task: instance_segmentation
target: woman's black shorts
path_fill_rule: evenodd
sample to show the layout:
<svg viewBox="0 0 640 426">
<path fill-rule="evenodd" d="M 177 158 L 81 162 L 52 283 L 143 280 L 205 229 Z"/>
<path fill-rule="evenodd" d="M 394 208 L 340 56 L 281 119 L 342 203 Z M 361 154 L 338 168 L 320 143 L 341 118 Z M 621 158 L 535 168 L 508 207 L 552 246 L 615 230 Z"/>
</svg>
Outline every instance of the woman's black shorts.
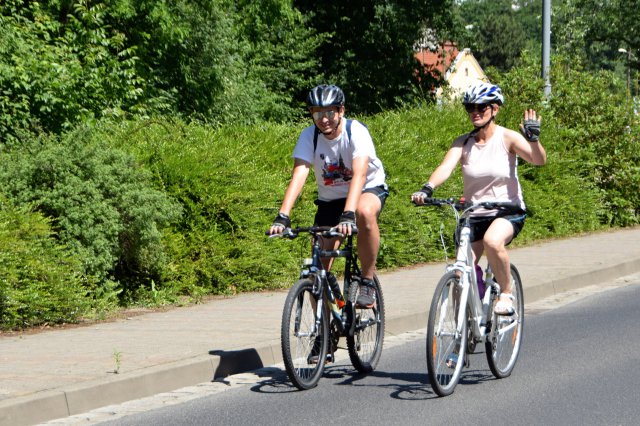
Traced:
<svg viewBox="0 0 640 426">
<path fill-rule="evenodd" d="M 473 242 L 478 241 L 483 239 L 486 232 L 493 221 L 498 218 L 503 218 L 508 220 L 513 226 L 513 235 L 511 240 L 508 244 L 520 233 L 524 226 L 526 214 L 521 212 L 515 213 L 506 212 L 503 214 L 499 214 L 495 216 L 487 217 L 478 217 L 470 219 L 470 241 Z"/>
</svg>

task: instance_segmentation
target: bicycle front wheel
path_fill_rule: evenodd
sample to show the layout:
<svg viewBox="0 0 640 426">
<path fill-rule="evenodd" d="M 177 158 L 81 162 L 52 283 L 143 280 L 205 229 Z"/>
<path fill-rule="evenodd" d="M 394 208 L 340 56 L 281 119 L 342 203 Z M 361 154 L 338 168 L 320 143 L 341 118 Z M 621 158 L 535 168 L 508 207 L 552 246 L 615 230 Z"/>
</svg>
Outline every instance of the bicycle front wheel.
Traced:
<svg viewBox="0 0 640 426">
<path fill-rule="evenodd" d="M 380 283 L 376 275 L 373 279 L 375 287 L 375 302 L 372 308 L 362 309 L 356 307 L 354 318 L 355 324 L 353 336 L 347 335 L 347 346 L 349 355 L 353 366 L 361 373 L 368 373 L 373 371 L 379 362 L 383 346 L 385 319 L 385 314 L 384 299 Z M 357 299 L 359 286 L 353 285 L 350 292 L 350 300 L 354 304 Z"/>
<path fill-rule="evenodd" d="M 459 381 L 465 361 L 468 335 L 467 326 L 466 303 L 462 304 L 460 300 L 461 293 L 460 280 L 454 272 L 448 272 L 442 277 L 437 286 L 432 300 L 428 318 L 426 347 L 428 374 L 432 388 L 440 396 L 446 396 L 451 394 Z M 462 323 L 458 327 L 457 318 L 463 318 Z"/>
<path fill-rule="evenodd" d="M 492 372 L 496 378 L 504 378 L 509 376 L 515 366 L 519 353 L 522 340 L 524 317 L 524 303 L 522 282 L 519 273 L 513 264 L 511 265 L 512 283 L 512 293 L 515 298 L 514 303 L 514 307 L 515 313 L 511 316 L 507 316 L 492 314 L 491 327 L 488 338 L 485 344 L 486 353 L 489 366 Z"/>
<path fill-rule="evenodd" d="M 289 378 L 298 389 L 305 390 L 316 386 L 323 373 L 328 346 L 328 337 L 329 329 L 326 315 L 322 315 L 318 325 L 316 308 L 318 301 L 312 292 L 314 283 L 312 279 L 301 279 L 295 283 L 288 293 L 284 307 L 281 326 L 281 345 L 284 364 Z"/>
</svg>

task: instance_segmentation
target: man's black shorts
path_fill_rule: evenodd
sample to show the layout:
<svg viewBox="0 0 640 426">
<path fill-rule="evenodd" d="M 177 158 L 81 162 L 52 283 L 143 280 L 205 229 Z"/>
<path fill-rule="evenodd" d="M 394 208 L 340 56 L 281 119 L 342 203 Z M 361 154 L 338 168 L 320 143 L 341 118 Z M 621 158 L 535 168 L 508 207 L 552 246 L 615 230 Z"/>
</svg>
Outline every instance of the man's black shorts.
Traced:
<svg viewBox="0 0 640 426">
<path fill-rule="evenodd" d="M 318 207 L 314 221 L 315 225 L 320 226 L 336 226 L 343 211 L 346 202 L 346 198 L 327 201 L 316 200 L 315 203 Z M 388 189 L 386 185 L 379 186 L 363 190 L 363 193 L 371 193 L 377 196 L 381 202 L 381 212 L 389 193 Z"/>
</svg>

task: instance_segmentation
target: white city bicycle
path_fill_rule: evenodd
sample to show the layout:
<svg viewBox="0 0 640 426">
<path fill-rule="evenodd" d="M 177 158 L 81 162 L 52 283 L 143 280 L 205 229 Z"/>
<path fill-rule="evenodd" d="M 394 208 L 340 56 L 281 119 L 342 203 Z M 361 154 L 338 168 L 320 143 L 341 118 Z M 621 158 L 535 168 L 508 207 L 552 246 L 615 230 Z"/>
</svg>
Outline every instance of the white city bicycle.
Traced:
<svg viewBox="0 0 640 426">
<path fill-rule="evenodd" d="M 470 240 L 469 214 L 479 207 L 495 210 L 514 210 L 515 206 L 511 203 L 485 202 L 471 205 L 450 199 L 429 198 L 425 200 L 425 205 L 451 207 L 456 220 L 457 250 L 455 263 L 446 266 L 446 272 L 437 285 L 431 304 L 428 319 L 426 350 L 429 379 L 433 389 L 440 396 L 451 395 L 459 381 L 464 367 L 469 365 L 468 354 L 474 352 L 477 343 L 484 342 L 487 359 L 490 369 L 496 378 L 509 377 L 516 363 L 522 341 L 524 314 L 523 290 L 520 276 L 515 266 L 511 264 L 512 284 L 512 293 L 514 297 L 514 315 L 497 315 L 493 308 L 500 295 L 500 286 L 493 280 L 489 267 L 485 281 L 486 290 L 482 299 L 477 285 L 478 280 Z"/>
</svg>

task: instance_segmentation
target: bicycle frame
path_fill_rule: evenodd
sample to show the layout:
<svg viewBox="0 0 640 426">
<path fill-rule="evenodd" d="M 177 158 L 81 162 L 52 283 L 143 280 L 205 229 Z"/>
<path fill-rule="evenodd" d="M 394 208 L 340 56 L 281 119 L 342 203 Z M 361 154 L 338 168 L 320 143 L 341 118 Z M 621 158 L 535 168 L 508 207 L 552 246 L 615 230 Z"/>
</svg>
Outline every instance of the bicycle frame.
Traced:
<svg viewBox="0 0 640 426">
<path fill-rule="evenodd" d="M 299 279 L 290 290 L 285 301 L 281 327 L 281 344 L 285 368 L 293 384 L 301 390 L 309 389 L 315 386 L 322 375 L 325 363 L 335 361 L 334 355 L 338 348 L 339 338 L 345 337 L 347 350 L 352 364 L 360 373 L 369 373 L 374 370 L 378 362 L 382 348 L 384 332 L 384 301 L 379 282 L 374 274 L 372 285 L 375 289 L 373 306 L 356 306 L 361 286 L 360 276 L 361 272 L 354 249 L 353 235 L 345 236 L 328 227 L 291 228 L 278 235 L 293 239 L 301 233 L 309 233 L 311 237 L 311 257 L 304 259 Z M 322 259 L 345 257 L 344 280 L 343 287 L 344 297 L 333 292 L 341 292 L 340 285 L 330 280 Z M 345 238 L 336 249 L 326 250 L 322 248 L 323 238 L 337 238 Z"/>
<path fill-rule="evenodd" d="M 460 231 L 460 238 L 457 250 L 455 263 L 451 264 L 446 267 L 447 272 L 454 271 L 459 275 L 461 290 L 460 302 L 462 306 L 468 305 L 471 310 L 470 315 L 470 320 L 471 334 L 476 339 L 486 335 L 487 320 L 486 320 L 491 302 L 491 295 L 494 289 L 488 289 L 483 300 L 480 300 L 477 284 L 477 279 L 470 240 L 470 228 L 468 218 L 465 218 Z M 462 321 L 465 321 L 466 310 L 460 309 L 457 320 L 459 334 L 462 328 Z M 459 215 L 456 209 L 456 219 L 459 220 Z M 494 282 L 491 286 L 497 286 Z"/>
<path fill-rule="evenodd" d="M 456 261 L 445 268 L 447 272 L 454 271 L 460 278 L 460 306 L 468 306 L 470 313 L 465 309 L 459 309 L 457 323 L 457 331 L 459 335 L 462 331 L 462 322 L 466 320 L 465 316 L 469 315 L 470 336 L 476 342 L 485 342 L 488 336 L 487 330 L 491 316 L 492 301 L 500 295 L 500 286 L 492 279 L 485 283 L 487 289 L 481 301 L 477 284 L 477 278 L 472 248 L 470 240 L 470 222 L 469 213 L 479 207 L 490 207 L 487 203 L 465 206 L 451 202 L 446 202 L 453 210 L 456 220 L 457 227 L 460 231 L 456 254 Z M 513 323 L 502 329 L 498 332 L 502 334 L 510 330 L 518 324 Z M 463 209 L 460 213 L 459 209 Z"/>
<path fill-rule="evenodd" d="M 316 308 L 317 319 L 315 333 L 319 329 L 323 314 L 330 312 L 340 326 L 340 331 L 343 335 L 346 329 L 352 336 L 355 323 L 352 303 L 347 301 L 345 307 L 341 310 L 334 304 L 328 301 L 336 300 L 327 278 L 327 272 L 322 263 L 322 258 L 345 258 L 343 289 L 344 295 L 349 294 L 349 287 L 354 276 L 360 276 L 360 270 L 357 263 L 357 256 L 353 249 L 353 235 L 346 236 L 345 240 L 337 250 L 325 250 L 321 248 L 322 237 L 332 238 L 344 236 L 331 230 L 333 228 L 317 227 L 298 228 L 291 231 L 297 233 L 306 231 L 312 235 L 312 244 L 311 257 L 304 259 L 299 278 L 307 278 L 314 275 L 314 284 L 313 293 L 320 302 Z M 332 309 L 325 309 L 326 305 Z"/>
</svg>

